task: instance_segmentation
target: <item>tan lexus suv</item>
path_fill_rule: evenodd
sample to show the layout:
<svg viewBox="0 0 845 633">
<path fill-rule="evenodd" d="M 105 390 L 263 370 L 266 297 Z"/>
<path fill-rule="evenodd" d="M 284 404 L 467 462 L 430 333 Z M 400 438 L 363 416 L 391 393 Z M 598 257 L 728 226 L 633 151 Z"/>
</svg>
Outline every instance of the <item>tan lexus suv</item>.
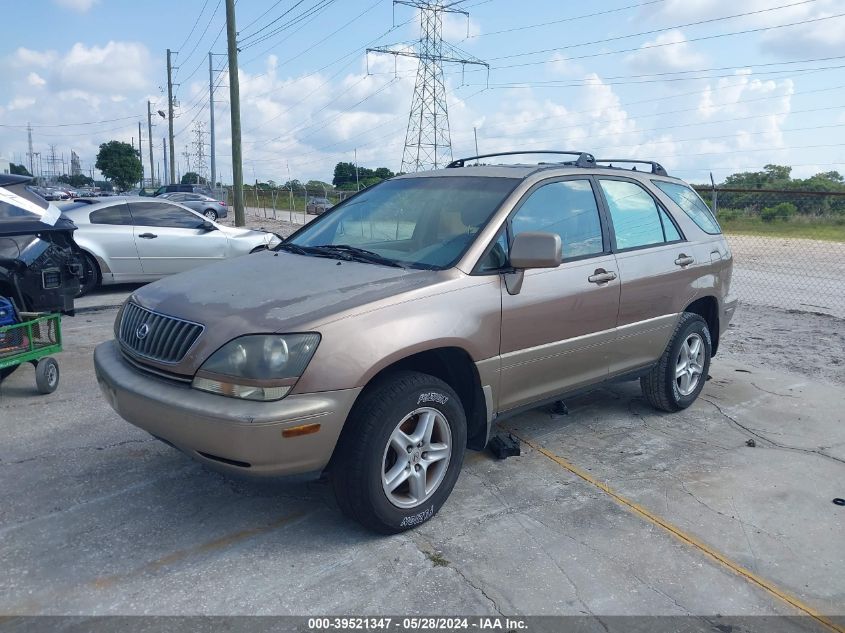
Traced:
<svg viewBox="0 0 845 633">
<path fill-rule="evenodd" d="M 609 381 L 639 379 L 646 399 L 659 410 L 676 411 L 689 406 L 702 391 L 710 362 L 737 304 L 730 290 L 732 255 L 709 208 L 690 187 L 651 161 L 596 160 L 587 153 L 545 152 L 564 162 L 509 165 L 469 165 L 501 154 L 461 159 L 440 170 L 401 176 L 364 190 L 326 212 L 272 250 L 201 268 L 150 284 L 134 292 L 117 315 L 114 340 L 96 347 L 96 375 L 106 398 L 120 416 L 203 463 L 225 471 L 256 475 L 329 474 L 341 510 L 370 528 L 387 533 L 414 527 L 431 518 L 446 501 L 459 475 L 466 449 L 483 450 L 496 421 Z"/>
</svg>

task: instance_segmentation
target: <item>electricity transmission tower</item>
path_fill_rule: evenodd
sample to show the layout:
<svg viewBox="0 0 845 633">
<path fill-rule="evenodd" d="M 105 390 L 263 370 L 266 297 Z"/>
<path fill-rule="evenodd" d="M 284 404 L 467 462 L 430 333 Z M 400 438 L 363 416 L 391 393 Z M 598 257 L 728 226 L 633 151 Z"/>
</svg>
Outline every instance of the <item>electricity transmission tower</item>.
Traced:
<svg viewBox="0 0 845 633">
<path fill-rule="evenodd" d="M 206 133 L 204 122 L 197 121 L 194 128 L 195 137 L 194 144 L 194 149 L 196 161 L 194 171 L 203 179 L 208 182 L 207 166 L 205 149 L 206 143 L 205 137 Z"/>
<path fill-rule="evenodd" d="M 485 66 L 489 70 L 488 64 L 443 41 L 442 34 L 444 14 L 463 14 L 469 19 L 469 13 L 459 7 L 464 1 L 394 0 L 393 4 L 414 7 L 420 11 L 421 36 L 413 50 L 401 49 L 394 46 L 386 46 L 366 49 L 368 53 L 372 52 L 419 59 L 401 167 L 401 171 L 406 173 L 439 168 L 452 160 L 451 143 L 445 85 L 443 75 L 443 63 L 454 63 Z"/>
</svg>

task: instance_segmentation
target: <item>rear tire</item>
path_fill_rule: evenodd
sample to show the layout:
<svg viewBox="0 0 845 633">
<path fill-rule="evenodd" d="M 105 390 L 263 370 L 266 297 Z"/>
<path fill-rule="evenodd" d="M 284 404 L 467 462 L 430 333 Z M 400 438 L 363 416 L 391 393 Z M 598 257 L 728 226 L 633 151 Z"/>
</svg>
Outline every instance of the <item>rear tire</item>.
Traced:
<svg viewBox="0 0 845 633">
<path fill-rule="evenodd" d="M 217 221 L 218 217 L 217 212 L 212 209 L 208 209 L 203 213 L 204 217 L 211 221 Z"/>
<path fill-rule="evenodd" d="M 100 285 L 101 279 L 101 274 L 95 258 L 87 253 L 82 253 L 84 275 L 83 279 L 80 283 L 80 289 L 77 298 L 90 293 Z"/>
<path fill-rule="evenodd" d="M 60 374 L 58 364 L 52 357 L 46 357 L 38 361 L 36 368 L 36 384 L 38 391 L 42 394 L 49 394 L 54 392 L 58 388 Z"/>
<path fill-rule="evenodd" d="M 658 410 L 674 412 L 687 408 L 695 401 L 702 390 L 708 374 L 712 350 L 712 340 L 708 325 L 702 317 L 696 314 L 684 312 L 681 316 L 669 344 L 655 367 L 646 375 L 640 378 L 642 392 L 647 401 Z"/>
<path fill-rule="evenodd" d="M 466 421 L 463 407 L 457 394 L 442 380 L 419 372 L 401 371 L 386 376 L 362 394 L 349 417 L 334 453 L 330 475 L 335 496 L 342 511 L 369 529 L 386 534 L 401 532 L 424 523 L 434 516 L 449 496 L 460 474 L 466 443 Z"/>
</svg>

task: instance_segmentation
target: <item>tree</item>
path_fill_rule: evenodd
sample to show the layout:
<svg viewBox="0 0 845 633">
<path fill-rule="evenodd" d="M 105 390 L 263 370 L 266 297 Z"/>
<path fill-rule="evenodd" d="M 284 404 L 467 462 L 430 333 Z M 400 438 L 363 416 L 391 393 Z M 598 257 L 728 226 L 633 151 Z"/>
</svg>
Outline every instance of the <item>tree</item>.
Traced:
<svg viewBox="0 0 845 633">
<path fill-rule="evenodd" d="M 32 175 L 23 164 L 19 165 L 14 163 L 10 163 L 10 173 L 14 175 L 29 176 L 31 177 Z"/>
<path fill-rule="evenodd" d="M 94 182 L 93 179 L 83 174 L 71 175 L 70 176 L 63 174 L 57 178 L 58 181 L 76 188 L 87 186 L 93 186 Z"/>
<path fill-rule="evenodd" d="M 181 179 L 181 184 L 199 184 L 203 185 L 207 184 L 206 178 L 201 177 L 198 173 L 191 171 L 184 173 Z"/>
<path fill-rule="evenodd" d="M 143 169 L 138 151 L 132 145 L 119 141 L 114 140 L 100 145 L 95 165 L 98 170 L 121 190 L 129 189 L 140 180 L 143 174 Z"/>
</svg>

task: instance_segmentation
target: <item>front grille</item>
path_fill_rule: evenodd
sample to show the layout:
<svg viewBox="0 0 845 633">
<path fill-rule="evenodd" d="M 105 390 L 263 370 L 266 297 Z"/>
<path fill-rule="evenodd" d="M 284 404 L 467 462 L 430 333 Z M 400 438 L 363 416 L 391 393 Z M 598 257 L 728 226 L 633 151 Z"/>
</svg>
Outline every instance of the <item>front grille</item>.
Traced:
<svg viewBox="0 0 845 633">
<path fill-rule="evenodd" d="M 164 363 L 179 363 L 204 330 L 203 325 L 151 311 L 129 302 L 122 315 L 119 330 L 119 339 L 122 345 L 137 356 Z"/>
</svg>

